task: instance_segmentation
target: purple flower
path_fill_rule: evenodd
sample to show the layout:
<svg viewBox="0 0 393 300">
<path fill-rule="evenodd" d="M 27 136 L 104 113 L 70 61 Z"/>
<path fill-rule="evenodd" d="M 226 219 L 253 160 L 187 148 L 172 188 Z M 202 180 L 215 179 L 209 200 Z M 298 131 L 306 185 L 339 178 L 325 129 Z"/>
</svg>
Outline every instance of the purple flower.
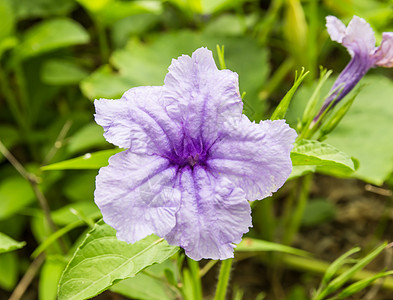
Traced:
<svg viewBox="0 0 393 300">
<path fill-rule="evenodd" d="M 326 26 L 332 40 L 342 44 L 346 47 L 352 58 L 349 63 L 339 76 L 331 89 L 332 94 L 327 98 L 323 105 L 321 110 L 313 121 L 316 121 L 320 116 L 329 106 L 334 107 L 344 96 L 348 94 L 366 73 L 369 69 L 377 66 L 388 67 L 393 67 L 393 32 L 384 32 L 380 47 L 375 47 L 375 38 L 373 30 L 365 20 L 354 15 L 347 28 L 339 19 L 333 16 L 326 16 Z"/>
<path fill-rule="evenodd" d="M 104 128 L 104 136 L 110 142 L 127 150 L 110 157 L 108 166 L 100 169 L 96 182 L 95 201 L 102 212 L 104 221 L 117 230 L 117 237 L 121 240 L 132 243 L 154 233 L 164 238 L 172 245 L 178 245 L 185 249 L 187 255 L 196 260 L 204 258 L 225 259 L 233 256 L 234 244 L 239 243 L 243 234 L 252 226 L 248 200 L 263 199 L 282 186 L 291 172 L 290 152 L 297 133 L 282 120 L 252 123 L 242 113 L 242 101 L 239 94 L 237 74 L 228 70 L 218 70 L 214 62 L 211 51 L 201 47 L 193 53 L 192 57 L 185 55 L 173 60 L 163 86 L 147 86 L 129 89 L 119 100 L 95 100 L 95 121 Z"/>
</svg>

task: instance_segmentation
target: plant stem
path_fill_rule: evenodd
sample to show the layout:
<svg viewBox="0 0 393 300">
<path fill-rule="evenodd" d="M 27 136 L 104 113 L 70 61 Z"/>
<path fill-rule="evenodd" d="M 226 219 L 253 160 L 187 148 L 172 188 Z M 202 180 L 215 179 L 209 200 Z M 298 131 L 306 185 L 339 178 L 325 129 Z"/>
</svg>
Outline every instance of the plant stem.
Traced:
<svg viewBox="0 0 393 300">
<path fill-rule="evenodd" d="M 15 75 L 19 90 L 20 95 L 20 102 L 24 113 L 27 114 L 29 109 L 28 96 L 25 78 L 24 75 L 23 68 L 20 64 L 19 62 L 15 64 L 14 69 Z M 29 123 L 29 118 L 28 116 L 28 122 L 26 123 Z"/>
<path fill-rule="evenodd" d="M 273 197 L 268 197 L 268 198 L 258 201 L 251 202 L 252 209 L 254 218 L 258 219 L 260 221 L 255 225 L 261 235 L 264 240 L 270 241 L 274 241 L 274 228 L 276 228 L 276 221 L 274 213 L 273 202 Z"/>
<path fill-rule="evenodd" d="M 98 35 L 99 45 L 102 63 L 103 64 L 107 63 L 109 59 L 109 45 L 107 37 L 105 30 L 105 27 L 97 20 L 94 21 L 97 31 Z"/>
<path fill-rule="evenodd" d="M 214 267 L 218 261 L 219 260 L 211 260 L 200 270 L 199 275 L 201 277 L 202 277 Z"/>
<path fill-rule="evenodd" d="M 0 67 L 0 81 L 1 89 L 3 93 L 4 97 L 7 102 L 11 112 L 16 121 L 21 128 L 21 129 L 25 129 L 26 126 L 25 121 L 20 111 L 20 108 L 18 107 L 17 100 L 9 85 L 8 84 L 7 76 L 5 72 Z"/>
<path fill-rule="evenodd" d="M 189 258 L 188 259 L 188 265 L 190 269 L 192 277 L 193 283 L 193 293 L 194 297 L 192 298 L 195 300 L 202 300 L 202 289 L 200 276 L 199 267 L 199 263 Z"/>
<path fill-rule="evenodd" d="M 59 149 L 63 146 L 65 137 L 70 129 L 72 124 L 72 122 L 71 120 L 67 120 L 65 123 L 56 139 L 55 143 L 45 157 L 42 163 L 42 165 L 45 165 L 49 163 L 55 155 Z"/>
<path fill-rule="evenodd" d="M 22 299 L 23 296 L 26 290 L 34 278 L 40 267 L 44 261 L 45 260 L 45 256 L 42 252 L 42 254 L 35 258 L 20 281 L 14 290 L 12 294 L 9 299 L 10 300 L 17 300 Z"/>
<path fill-rule="evenodd" d="M 267 12 L 261 20 L 263 20 L 256 26 L 257 28 L 258 40 L 261 45 L 264 46 L 266 45 L 269 38 L 269 36 L 274 26 L 274 22 L 279 18 L 279 12 L 283 4 L 283 0 L 274 0 L 269 7 L 268 11 Z"/>
<path fill-rule="evenodd" d="M 214 300 L 225 300 L 226 292 L 227 292 L 227 288 L 230 276 L 231 268 L 233 260 L 233 258 L 229 258 L 231 259 L 224 260 L 221 262 L 221 266 L 219 276 L 218 282 L 215 295 Z"/>
<path fill-rule="evenodd" d="M 300 227 L 301 222 L 308 199 L 310 186 L 312 181 L 312 174 L 309 174 L 299 179 L 300 183 L 300 190 L 297 204 L 290 220 L 289 224 L 287 225 L 287 229 L 284 235 L 283 242 L 286 245 L 291 245 L 292 242 Z"/>
</svg>

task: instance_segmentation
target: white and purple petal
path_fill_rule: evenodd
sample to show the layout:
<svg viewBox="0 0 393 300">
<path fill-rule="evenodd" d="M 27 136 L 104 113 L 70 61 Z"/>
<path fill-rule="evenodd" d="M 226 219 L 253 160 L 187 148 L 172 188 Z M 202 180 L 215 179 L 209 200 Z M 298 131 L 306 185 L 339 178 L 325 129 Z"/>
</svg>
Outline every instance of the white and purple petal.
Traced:
<svg viewBox="0 0 393 300">
<path fill-rule="evenodd" d="M 375 54 L 373 55 L 376 61 L 375 65 L 385 67 L 393 67 L 393 32 L 384 32 L 382 37 L 382 41 L 380 46 L 376 49 Z"/>
<path fill-rule="evenodd" d="M 167 160 L 159 156 L 139 155 L 127 150 L 110 157 L 108 166 L 100 169 L 99 173 L 96 179 L 95 202 L 102 212 L 104 221 L 117 230 L 117 237 L 121 240 L 132 243 L 141 239 L 153 233 L 163 236 L 172 230 L 176 223 L 176 214 L 180 205 L 180 191 L 173 187 L 171 183 L 175 181 L 176 175 L 176 169 L 170 166 Z"/>
<path fill-rule="evenodd" d="M 374 33 L 370 25 L 363 19 L 359 17 L 354 16 L 346 28 L 344 24 L 340 20 L 333 16 L 326 16 L 326 22 L 327 30 L 332 40 L 342 44 L 344 46 L 345 46 L 352 57 L 356 55 L 367 56 L 373 53 L 375 48 L 375 38 Z"/>
<path fill-rule="evenodd" d="M 360 55 L 369 55 L 373 53 L 375 48 L 375 42 L 376 42 L 375 38 L 374 33 L 370 25 L 364 19 L 357 16 L 354 16 L 348 25 L 345 36 L 343 37 L 342 44 L 347 48 L 350 53 L 356 53 Z"/>
<path fill-rule="evenodd" d="M 96 110 L 95 121 L 104 128 L 104 136 L 110 142 L 122 148 L 131 149 L 134 153 L 153 154 L 158 154 L 165 155 L 180 144 L 182 139 L 181 130 L 181 125 L 170 118 L 165 112 L 165 104 L 163 94 L 164 87 L 151 86 L 133 88 L 124 93 L 121 99 L 117 100 L 113 100 L 101 99 L 94 102 Z"/>
<path fill-rule="evenodd" d="M 189 167 L 184 168 L 178 175 L 176 187 L 181 191 L 181 205 L 179 210 L 176 214 L 176 225 L 171 232 L 164 237 L 170 244 L 182 246 L 189 257 L 195 260 L 199 260 L 203 258 L 220 259 L 225 259 L 233 257 L 233 249 L 236 244 L 240 242 L 243 234 L 247 232 L 252 225 L 251 220 L 251 211 L 250 206 L 245 197 L 244 191 L 236 186 L 230 181 L 224 177 L 217 177 L 201 166 L 198 166 L 193 169 Z"/>
<path fill-rule="evenodd" d="M 241 119 L 243 103 L 240 96 L 238 82 L 238 75 L 230 70 L 218 70 L 213 59 L 212 52 L 205 48 L 199 48 L 190 56 L 184 55 L 175 60 L 175 58 L 168 69 L 169 71 L 165 78 L 165 97 L 171 104 L 167 106 L 167 111 L 173 119 L 181 120 L 184 128 L 184 134 L 191 139 L 200 143 L 208 144 L 213 142 L 216 138 L 220 129 L 221 125 L 229 119 Z"/>
<path fill-rule="evenodd" d="M 338 42 L 338 43 L 342 43 L 343 38 L 345 37 L 346 31 L 346 27 L 342 22 L 342 21 L 337 18 L 333 16 L 327 16 L 326 19 L 326 24 L 327 30 L 332 40 Z"/>
<path fill-rule="evenodd" d="M 292 143 L 294 142 L 297 135 L 295 131 L 286 124 L 284 120 L 268 121 L 262 121 L 258 124 L 250 122 L 246 116 L 243 116 L 242 120 L 237 126 L 227 128 L 227 134 L 213 145 L 210 150 L 210 157 L 208 163 L 208 167 L 218 176 L 224 176 L 231 180 L 236 186 L 242 188 L 246 193 L 247 199 L 252 201 L 270 196 L 283 185 L 291 172 L 292 168 L 292 164 L 290 158 L 290 152 L 293 147 Z"/>
</svg>

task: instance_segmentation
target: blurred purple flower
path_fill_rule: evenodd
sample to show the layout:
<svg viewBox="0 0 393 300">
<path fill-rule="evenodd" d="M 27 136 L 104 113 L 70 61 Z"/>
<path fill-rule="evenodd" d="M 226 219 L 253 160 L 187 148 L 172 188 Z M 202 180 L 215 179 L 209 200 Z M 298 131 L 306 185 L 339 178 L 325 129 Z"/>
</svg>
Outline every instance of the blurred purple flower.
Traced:
<svg viewBox="0 0 393 300">
<path fill-rule="evenodd" d="M 331 89 L 332 94 L 327 98 L 318 114 L 313 121 L 316 121 L 320 116 L 329 106 L 334 107 L 344 96 L 348 94 L 366 73 L 371 68 L 379 66 L 386 67 L 393 67 L 393 32 L 383 32 L 382 41 L 380 47 L 375 47 L 375 38 L 373 30 L 365 20 L 354 15 L 347 28 L 339 19 L 333 16 L 326 16 L 326 26 L 332 40 L 342 44 L 346 47 L 352 58 L 349 63 L 339 76 Z"/>
<path fill-rule="evenodd" d="M 163 86 L 147 86 L 129 89 L 119 100 L 95 100 L 95 121 L 104 128 L 104 136 L 110 142 L 127 150 L 110 157 L 108 166 L 100 169 L 96 182 L 95 201 L 102 212 L 104 221 L 117 230 L 117 237 L 121 240 L 132 243 L 154 233 L 166 239 L 170 244 L 181 246 L 192 259 L 199 260 L 203 258 L 222 259 L 233 257 L 234 244 L 239 243 L 243 234 L 252 226 L 248 200 L 263 199 L 282 186 L 291 172 L 290 152 L 297 133 L 282 120 L 274 121 L 264 121 L 259 124 L 252 123 L 242 113 L 243 104 L 239 94 L 237 73 L 227 70 L 218 70 L 214 62 L 211 51 L 201 47 L 193 53 L 192 57 L 185 55 L 173 60 Z"/>
</svg>

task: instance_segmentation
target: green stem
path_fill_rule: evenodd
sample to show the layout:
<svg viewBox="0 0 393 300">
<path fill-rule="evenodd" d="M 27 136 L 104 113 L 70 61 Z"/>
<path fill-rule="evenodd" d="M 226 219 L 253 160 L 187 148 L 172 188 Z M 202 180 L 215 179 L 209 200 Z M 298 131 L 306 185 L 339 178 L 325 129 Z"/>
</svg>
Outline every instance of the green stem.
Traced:
<svg viewBox="0 0 393 300">
<path fill-rule="evenodd" d="M 274 230 L 276 222 L 273 206 L 273 197 L 268 197 L 268 198 L 258 201 L 251 202 L 253 213 L 254 219 L 260 220 L 255 225 L 264 240 L 270 241 L 274 241 Z M 258 203 L 257 204 L 254 209 L 254 203 Z"/>
<path fill-rule="evenodd" d="M 7 76 L 4 71 L 0 67 L 0 81 L 1 89 L 3 93 L 4 97 L 7 102 L 9 107 L 12 114 L 19 126 L 23 129 L 26 127 L 25 121 L 18 106 L 16 97 L 15 96 L 8 84 Z"/>
<path fill-rule="evenodd" d="M 27 88 L 23 69 L 20 63 L 19 62 L 15 64 L 14 69 L 15 75 L 19 90 L 20 95 L 20 100 L 23 112 L 25 113 L 25 116 L 29 116 L 27 114 L 29 110 L 29 105 Z"/>
<path fill-rule="evenodd" d="M 310 186 L 312 181 L 312 174 L 309 174 L 299 179 L 301 181 L 300 186 L 300 192 L 297 205 L 290 221 L 287 227 L 287 229 L 284 235 L 283 243 L 286 245 L 291 245 L 294 237 L 297 233 L 300 227 L 301 222 L 304 212 L 308 199 Z"/>
<path fill-rule="evenodd" d="M 272 93 L 282 84 L 283 80 L 287 75 L 288 73 L 292 71 L 295 64 L 295 62 L 292 58 L 288 58 L 279 66 L 263 89 L 259 94 L 259 99 L 260 101 L 264 101 L 268 99 L 271 94 Z"/>
<path fill-rule="evenodd" d="M 190 269 L 192 277 L 193 283 L 193 299 L 196 300 L 202 300 L 202 290 L 200 274 L 199 269 L 199 263 L 189 258 L 188 259 L 188 265 Z"/>
<path fill-rule="evenodd" d="M 262 19 L 261 23 L 257 25 L 258 39 L 261 45 L 266 45 L 268 40 L 269 40 L 269 36 L 271 32 L 274 27 L 274 23 L 279 17 L 279 12 L 283 4 L 283 0 L 274 0 L 270 6 L 267 12 Z"/>
<path fill-rule="evenodd" d="M 95 25 L 97 29 L 101 58 L 103 64 L 107 63 L 109 59 L 109 45 L 107 37 L 104 26 L 100 24 L 100 22 L 96 20 L 95 23 Z"/>
<path fill-rule="evenodd" d="M 232 259 L 222 260 L 219 276 L 218 282 L 215 295 L 214 300 L 225 300 L 225 298 L 229 281 L 232 263 L 234 259 L 230 258 Z"/>
</svg>

